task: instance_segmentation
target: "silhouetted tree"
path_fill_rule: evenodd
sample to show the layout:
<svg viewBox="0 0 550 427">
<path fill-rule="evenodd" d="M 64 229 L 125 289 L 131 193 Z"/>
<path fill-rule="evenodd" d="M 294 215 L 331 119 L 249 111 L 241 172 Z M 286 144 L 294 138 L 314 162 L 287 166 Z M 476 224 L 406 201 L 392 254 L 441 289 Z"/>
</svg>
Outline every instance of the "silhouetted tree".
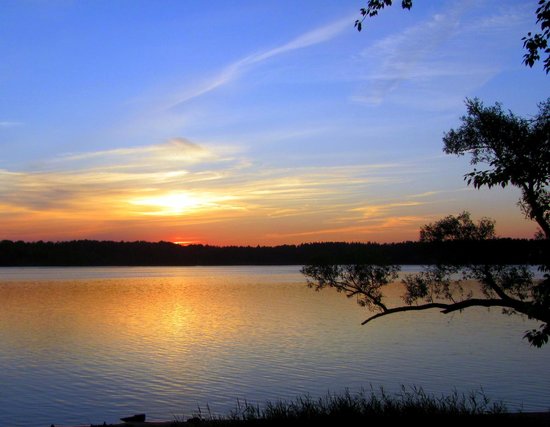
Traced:
<svg viewBox="0 0 550 427">
<path fill-rule="evenodd" d="M 463 310 L 472 307 L 501 307 L 506 314 L 521 314 L 543 322 L 539 330 L 528 331 L 525 335 L 533 346 L 540 347 L 548 341 L 550 318 L 550 306 L 548 296 L 541 288 L 542 284 L 536 280 L 530 268 L 526 266 L 479 264 L 442 264 L 437 262 L 427 267 L 421 273 L 406 275 L 402 282 L 406 289 L 402 297 L 404 305 L 390 307 L 384 300 L 384 287 L 396 281 L 400 266 L 393 265 L 354 264 L 350 265 L 312 264 L 303 267 L 302 272 L 307 278 L 309 286 L 319 290 L 330 287 L 357 299 L 358 304 L 378 312 L 365 320 L 363 324 L 384 316 L 402 312 L 438 309 L 445 314 Z M 448 241 L 483 241 L 495 238 L 493 221 L 484 218 L 475 225 L 466 211 L 457 216 L 450 216 L 421 228 L 421 241 L 442 244 Z M 466 292 L 463 285 L 465 280 L 473 280 L 479 284 L 480 297 L 471 292 Z"/>
<path fill-rule="evenodd" d="M 531 68 L 537 61 L 541 59 L 541 54 L 547 55 L 543 62 L 543 66 L 547 74 L 550 70 L 550 48 L 549 44 L 550 34 L 550 0 L 539 0 L 537 8 L 535 12 L 537 18 L 536 23 L 540 25 L 540 32 L 534 33 L 529 32 L 526 36 L 522 38 L 523 47 L 527 50 L 523 57 L 523 63 Z M 366 7 L 359 9 L 362 17 L 355 21 L 355 27 L 361 32 L 364 20 L 368 17 L 378 16 L 378 12 L 388 6 L 392 6 L 394 0 L 368 0 Z M 402 0 L 401 5 L 403 9 L 410 10 L 413 4 L 413 0 Z"/>
<path fill-rule="evenodd" d="M 471 165 L 487 165 L 486 169 L 481 170 L 475 169 L 464 176 L 469 184 L 473 184 L 475 188 L 512 185 L 518 187 L 522 193 L 520 205 L 527 216 L 538 223 L 546 239 L 550 239 L 550 195 L 548 191 L 550 176 L 550 98 L 539 105 L 539 113 L 531 120 L 519 117 L 510 112 L 505 113 L 500 104 L 486 108 L 478 99 L 466 100 L 467 114 L 461 118 L 463 124 L 456 130 L 452 129 L 443 137 L 445 153 L 458 155 L 471 154 Z"/>
<path fill-rule="evenodd" d="M 382 288 L 396 278 L 398 266 L 310 264 L 301 269 L 308 278 L 308 284 L 318 290 L 328 286 L 352 296 L 358 296 L 360 304 L 379 311 L 363 323 L 397 312 L 439 309 L 445 314 L 475 306 L 502 307 L 507 314 L 521 314 L 542 322 L 540 328 L 527 331 L 524 337 L 534 346 L 540 347 L 547 342 L 550 334 L 550 252 L 546 244 L 542 250 L 542 280 L 536 280 L 528 267 L 512 265 L 456 263 L 440 259 L 419 274 L 406 276 L 403 281 L 406 291 L 403 297 L 404 306 L 388 307 L 383 301 Z M 522 190 L 520 204 L 525 214 L 540 226 L 539 238 L 550 242 L 550 198 L 548 188 L 550 181 L 550 99 L 540 105 L 539 113 L 531 120 L 520 118 L 511 113 L 504 113 L 500 105 L 485 108 L 479 100 L 467 100 L 467 114 L 461 118 L 462 124 L 457 130 L 451 129 L 444 137 L 445 153 L 460 155 L 470 154 L 472 165 L 483 164 L 486 168 L 481 170 L 475 169 L 464 177 L 474 188 L 513 185 Z M 423 226 L 420 232 L 420 242 L 435 244 L 450 242 L 475 242 L 480 244 L 494 239 L 494 222 L 486 218 L 474 224 L 467 212 L 457 215 Z M 463 292 L 462 281 L 476 279 L 484 299 Z"/>
</svg>

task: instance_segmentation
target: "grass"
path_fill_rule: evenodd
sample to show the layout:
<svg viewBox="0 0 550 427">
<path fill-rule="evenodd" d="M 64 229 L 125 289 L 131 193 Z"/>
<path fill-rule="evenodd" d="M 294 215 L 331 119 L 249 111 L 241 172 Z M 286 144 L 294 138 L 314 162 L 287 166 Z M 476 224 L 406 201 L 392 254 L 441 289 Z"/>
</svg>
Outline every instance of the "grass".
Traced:
<svg viewBox="0 0 550 427">
<path fill-rule="evenodd" d="M 219 427 L 232 426 L 314 426 L 321 425 L 338 426 L 379 425 L 383 422 L 392 421 L 422 421 L 424 426 L 454 423 L 462 425 L 481 422 L 491 425 L 548 425 L 548 419 L 540 420 L 526 416 L 527 420 L 519 414 L 509 414 L 503 402 L 492 402 L 482 390 L 464 394 L 456 392 L 439 397 L 425 392 L 422 388 L 407 388 L 403 386 L 399 393 L 389 394 L 383 389 L 377 391 L 373 389 L 353 394 L 349 391 L 339 394 L 328 393 L 320 398 L 313 398 L 306 395 L 290 401 L 265 402 L 262 406 L 238 401 L 236 407 L 225 416 L 214 416 L 207 405 L 205 412 L 200 409 L 187 421 L 175 420 L 174 425 L 194 425 Z"/>
</svg>

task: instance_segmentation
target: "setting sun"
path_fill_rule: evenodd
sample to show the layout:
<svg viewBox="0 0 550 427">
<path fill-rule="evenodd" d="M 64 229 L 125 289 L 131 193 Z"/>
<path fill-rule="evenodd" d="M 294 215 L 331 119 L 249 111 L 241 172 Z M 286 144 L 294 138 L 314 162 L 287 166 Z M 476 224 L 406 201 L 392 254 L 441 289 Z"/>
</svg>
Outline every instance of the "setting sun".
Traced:
<svg viewBox="0 0 550 427">
<path fill-rule="evenodd" d="M 521 116 L 533 116 L 547 82 L 543 70 L 529 70 L 521 64 L 521 36 L 532 30 L 533 10 L 522 2 L 493 0 L 497 6 L 451 0 L 415 6 L 414 13 L 399 13 L 396 7 L 371 22 L 387 29 L 383 32 L 367 26 L 361 34 L 352 26 L 358 14 L 358 3 L 332 2 L 322 7 L 315 2 L 314 12 L 300 2 L 274 3 L 285 22 L 255 18 L 271 12 L 271 4 L 248 2 L 238 5 L 219 3 L 224 25 L 212 25 L 211 11 L 200 2 L 140 3 L 134 7 L 114 6 L 97 7 L 94 2 L 7 3 L 0 14 L 6 23 L 4 62 L 11 71 L 0 79 L 3 101 L 0 106 L 0 199 L 1 239 L 58 241 L 75 239 L 173 241 L 198 241 L 214 245 L 274 245 L 321 241 L 395 242 L 418 239 L 418 228 L 432 220 L 467 210 L 475 217 L 494 217 L 499 236 L 529 238 L 537 231 L 533 221 L 526 220 L 517 205 L 519 193 L 516 187 L 476 191 L 462 180 L 471 169 L 467 159 L 442 154 L 442 134 L 458 125 L 466 97 L 478 97 L 490 105 L 497 101 Z M 36 45 L 28 30 L 42 41 Z"/>
<path fill-rule="evenodd" d="M 187 192 L 175 192 L 162 195 L 150 197 L 138 198 L 131 200 L 130 203 L 137 206 L 144 207 L 138 213 L 144 215 L 175 216 L 185 215 L 199 211 L 218 209 L 224 207 L 222 203 L 232 199 L 230 196 L 217 196 L 206 194 L 198 194 Z"/>
</svg>

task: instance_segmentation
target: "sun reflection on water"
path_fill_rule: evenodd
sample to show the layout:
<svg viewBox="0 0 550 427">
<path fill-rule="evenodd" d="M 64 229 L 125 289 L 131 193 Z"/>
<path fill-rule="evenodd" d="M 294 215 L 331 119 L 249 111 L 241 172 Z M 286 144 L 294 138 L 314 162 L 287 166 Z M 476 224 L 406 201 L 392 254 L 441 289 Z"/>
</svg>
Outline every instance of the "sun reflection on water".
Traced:
<svg viewBox="0 0 550 427">
<path fill-rule="evenodd" d="M 0 381 L 3 385 L 0 404 L 11 425 L 27 425 L 30 408 L 36 408 L 34 415 L 44 426 L 53 421 L 78 424 L 86 417 L 95 423 L 106 418 L 115 421 L 120 414 L 146 411 L 157 418 L 166 418 L 182 410 L 189 412 L 207 403 L 222 412 L 233 407 L 237 398 L 258 399 L 292 398 L 301 393 L 321 394 L 327 391 L 381 384 L 389 388 L 403 384 L 416 384 L 437 392 L 448 392 L 454 387 L 467 390 L 483 385 L 487 393 L 495 398 L 523 399 L 539 408 L 550 403 L 550 395 L 538 372 L 547 363 L 548 349 L 534 352 L 519 339 L 530 323 L 482 309 L 449 317 L 437 313 L 405 314 L 378 320 L 368 327 L 359 325 L 368 315 L 355 302 L 331 291 L 315 292 L 307 288 L 296 267 L 214 268 L 138 270 L 126 269 L 129 277 L 110 277 L 110 269 L 103 277 L 78 280 L 21 280 L 0 282 L 0 368 Z M 390 290 L 391 297 L 398 303 L 400 288 L 394 285 Z M 38 269 L 36 274 L 47 278 L 50 271 Z"/>
</svg>

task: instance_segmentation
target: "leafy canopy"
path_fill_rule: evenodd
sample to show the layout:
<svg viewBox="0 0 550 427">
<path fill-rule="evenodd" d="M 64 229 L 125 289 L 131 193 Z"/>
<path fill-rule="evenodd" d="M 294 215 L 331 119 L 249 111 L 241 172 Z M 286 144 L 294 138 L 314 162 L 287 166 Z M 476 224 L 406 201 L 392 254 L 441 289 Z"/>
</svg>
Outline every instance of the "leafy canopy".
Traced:
<svg viewBox="0 0 550 427">
<path fill-rule="evenodd" d="M 461 118 L 462 124 L 458 129 L 447 132 L 443 139 L 445 153 L 462 156 L 468 153 L 471 157 L 471 164 L 475 166 L 482 165 L 482 170 L 475 167 L 473 171 L 465 175 L 468 184 L 473 184 L 474 188 L 512 185 L 518 187 L 522 193 L 520 204 L 527 216 L 536 221 L 541 228 L 546 238 L 550 238 L 550 210 L 549 206 L 550 196 L 548 189 L 550 182 L 550 98 L 539 105 L 539 113 L 531 119 L 519 117 L 510 112 L 504 112 L 500 103 L 486 108 L 481 101 L 476 99 L 466 101 L 467 114 Z"/>
</svg>

